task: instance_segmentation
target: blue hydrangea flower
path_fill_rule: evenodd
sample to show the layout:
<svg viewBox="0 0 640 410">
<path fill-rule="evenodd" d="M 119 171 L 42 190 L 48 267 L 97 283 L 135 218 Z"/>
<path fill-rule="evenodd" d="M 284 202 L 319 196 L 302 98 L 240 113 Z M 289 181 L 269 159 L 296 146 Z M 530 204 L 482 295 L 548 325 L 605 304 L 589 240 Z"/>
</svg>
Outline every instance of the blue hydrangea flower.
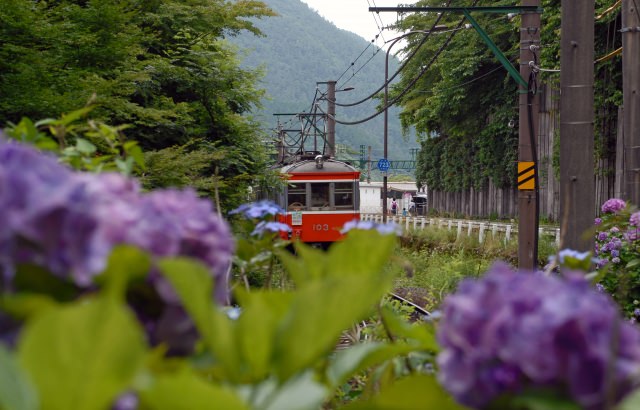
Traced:
<svg viewBox="0 0 640 410">
<path fill-rule="evenodd" d="M 260 221 L 255 227 L 251 234 L 251 235 L 256 236 L 261 236 L 268 232 L 272 233 L 285 232 L 291 232 L 291 227 L 288 225 L 283 223 L 270 221 Z"/>
<path fill-rule="evenodd" d="M 397 224 L 392 222 L 384 224 L 379 224 L 372 221 L 364 221 L 355 219 L 346 223 L 345 223 L 341 231 L 342 233 L 346 233 L 350 231 L 355 229 L 360 230 L 375 230 L 382 234 L 393 234 L 398 236 L 402 234 L 402 228 Z"/>
<path fill-rule="evenodd" d="M 515 272 L 504 264 L 495 264 L 481 280 L 464 280 L 455 293 L 447 297 L 443 305 L 443 316 L 438 327 L 437 337 L 442 349 L 437 358 L 439 369 L 438 380 L 461 403 L 474 408 L 485 408 L 495 399 L 504 394 L 518 394 L 529 388 L 553 388 L 585 409 L 603 409 L 611 393 L 617 402 L 637 385 L 635 376 L 640 370 L 640 329 L 623 320 L 615 304 L 607 295 L 592 288 L 582 275 L 570 275 L 566 278 L 523 272 Z M 609 386 L 615 386 L 615 391 L 608 391 Z"/>
<path fill-rule="evenodd" d="M 229 212 L 230 215 L 236 214 L 240 214 L 249 219 L 261 219 L 268 216 L 272 216 L 278 214 L 284 213 L 284 209 L 283 209 L 278 205 L 271 201 L 267 200 L 263 200 L 256 202 L 248 203 L 240 205 L 239 207 Z"/>
</svg>

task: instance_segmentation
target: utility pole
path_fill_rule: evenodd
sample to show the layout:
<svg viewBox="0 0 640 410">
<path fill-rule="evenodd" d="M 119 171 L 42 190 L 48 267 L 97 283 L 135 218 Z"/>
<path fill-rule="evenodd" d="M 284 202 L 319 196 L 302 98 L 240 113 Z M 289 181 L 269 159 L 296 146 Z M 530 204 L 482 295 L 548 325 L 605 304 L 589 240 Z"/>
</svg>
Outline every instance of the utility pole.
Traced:
<svg viewBox="0 0 640 410">
<path fill-rule="evenodd" d="M 640 94 L 640 11 L 638 7 L 640 0 L 622 0 L 622 43 L 623 49 L 622 53 L 623 95 L 623 130 L 624 150 L 623 159 L 624 173 L 622 189 L 624 198 L 629 200 L 635 205 L 640 206 Z"/>
<path fill-rule="evenodd" d="M 327 139 L 328 151 L 327 155 L 331 158 L 335 157 L 335 123 L 336 81 L 327 81 L 327 99 L 328 103 L 327 118 L 326 122 L 327 126 Z"/>
<path fill-rule="evenodd" d="M 518 169 L 518 208 L 519 214 L 518 243 L 518 265 L 520 269 L 534 270 L 537 266 L 539 195 L 537 152 L 537 145 L 539 106 L 539 99 L 536 82 L 532 80 L 531 74 L 533 68 L 529 62 L 536 62 L 540 46 L 540 14 L 536 12 L 524 12 L 521 17 L 520 46 L 520 74 L 523 79 L 528 80 L 528 87 L 519 84 L 519 130 Z M 522 0 L 522 6 L 540 6 L 540 0 Z"/>
<path fill-rule="evenodd" d="M 592 227 L 595 214 L 594 143 L 594 1 L 561 0 L 561 69 L 560 84 L 561 88 L 560 107 L 560 223 L 561 235 L 560 248 L 568 248 L 580 251 L 592 251 L 594 244 L 593 235 L 588 235 L 587 230 Z"/>
<path fill-rule="evenodd" d="M 372 152 L 372 146 L 368 146 L 368 160 L 367 179 L 367 183 L 371 183 L 371 170 Z"/>
</svg>

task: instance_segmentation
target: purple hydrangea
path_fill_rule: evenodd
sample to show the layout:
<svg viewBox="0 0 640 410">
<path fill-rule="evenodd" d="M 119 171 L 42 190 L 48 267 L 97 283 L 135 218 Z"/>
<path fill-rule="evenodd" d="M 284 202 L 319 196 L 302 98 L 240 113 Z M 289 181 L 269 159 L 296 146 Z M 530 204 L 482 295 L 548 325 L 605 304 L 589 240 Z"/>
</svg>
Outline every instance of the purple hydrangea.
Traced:
<svg viewBox="0 0 640 410">
<path fill-rule="evenodd" d="M 372 221 L 365 221 L 354 219 L 344 224 L 344 225 L 341 231 L 342 233 L 346 233 L 350 231 L 355 229 L 362 230 L 375 230 L 382 234 L 389 234 L 402 235 L 402 228 L 397 224 L 392 222 L 384 224 L 380 224 Z"/>
<path fill-rule="evenodd" d="M 602 219 L 598 217 L 597 216 L 594 220 L 594 224 L 596 225 L 600 225 L 602 223 Z"/>
<path fill-rule="evenodd" d="M 616 213 L 625 208 L 626 207 L 626 203 L 624 200 L 616 198 L 612 198 L 610 199 L 609 199 L 602 205 L 601 210 L 604 213 Z"/>
<path fill-rule="evenodd" d="M 455 293 L 446 298 L 437 336 L 442 348 L 437 359 L 440 371 L 438 377 L 443 386 L 462 403 L 473 408 L 484 408 L 499 396 L 520 393 L 527 389 L 552 388 L 586 409 L 603 409 L 609 396 L 619 400 L 635 386 L 635 376 L 640 369 L 640 330 L 623 320 L 615 304 L 607 295 L 592 288 L 582 275 L 571 275 L 565 279 L 547 275 L 512 271 L 506 264 L 495 264 L 481 280 L 464 280 Z"/>
<path fill-rule="evenodd" d="M 195 258 L 208 267 L 215 282 L 215 299 L 222 303 L 228 302 L 228 276 L 234 244 L 228 224 L 214 211 L 211 201 L 199 198 L 193 190 L 165 190 L 142 193 L 137 182 L 117 174 L 87 174 L 74 172 L 58 163 L 54 157 L 48 156 L 28 146 L 3 140 L 0 136 L 0 269 L 5 277 L 0 277 L 10 284 L 17 266 L 26 263 L 38 265 L 47 269 L 52 274 L 69 280 L 82 289 L 91 289 L 93 278 L 104 270 L 108 257 L 115 246 L 122 244 L 135 245 L 148 252 L 154 257 L 186 256 Z M 148 274 L 148 282 L 156 291 L 161 307 L 152 307 L 158 301 L 145 299 L 131 304 L 145 328 L 152 344 L 165 343 L 170 347 L 170 352 L 188 352 L 197 338 L 196 330 L 167 281 L 155 269 Z M 4 333 L 6 326 L 0 326 L 0 333 Z M 146 312 L 148 306 L 152 313 Z"/>
<path fill-rule="evenodd" d="M 630 217 L 629 222 L 631 226 L 639 227 L 640 229 L 640 212 L 634 212 Z"/>
<path fill-rule="evenodd" d="M 28 146 L 0 139 L 0 261 L 4 274 L 10 277 L 19 263 L 31 263 L 45 267 L 53 274 L 64 277 L 70 276 L 74 283 L 82 288 L 90 285 L 94 276 L 104 269 L 107 258 L 114 246 L 121 244 L 136 245 L 157 257 L 172 256 L 190 256 L 198 259 L 208 266 L 221 289 L 226 289 L 226 273 L 233 250 L 233 241 L 228 226 L 214 211 L 210 201 L 198 198 L 195 192 L 170 190 L 141 193 L 137 183 L 118 174 L 85 174 L 73 172 L 50 157 Z"/>
</svg>

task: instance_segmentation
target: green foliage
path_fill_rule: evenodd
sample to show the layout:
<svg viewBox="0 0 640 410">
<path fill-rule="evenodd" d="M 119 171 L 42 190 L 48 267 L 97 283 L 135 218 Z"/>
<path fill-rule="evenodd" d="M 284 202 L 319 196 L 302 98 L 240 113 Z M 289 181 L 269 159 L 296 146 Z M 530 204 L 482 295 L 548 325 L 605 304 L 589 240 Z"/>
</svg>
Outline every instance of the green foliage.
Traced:
<svg viewBox="0 0 640 410">
<path fill-rule="evenodd" d="M 640 305 L 640 244 L 638 240 L 638 228 L 630 223 L 630 216 L 637 212 L 637 208 L 630 206 L 616 213 L 603 213 L 601 225 L 596 226 L 596 233 L 597 255 L 600 259 L 598 281 L 620 306 L 625 315 L 630 318 L 637 318 Z M 635 215 L 636 219 L 640 215 Z"/>
<path fill-rule="evenodd" d="M 47 126 L 63 152 L 66 162 L 80 168 L 99 169 L 104 166 L 92 151 L 113 156 L 118 170 L 129 173 L 141 164 L 142 155 L 139 147 L 126 144 L 112 144 L 124 127 L 109 127 L 104 124 L 128 124 L 127 136 L 147 152 L 169 148 L 176 149 L 195 140 L 200 142 L 201 156 L 217 155 L 217 161 L 202 173 L 181 179 L 208 195 L 214 182 L 224 197 L 222 206 L 234 207 L 241 199 L 233 193 L 245 191 L 264 168 L 263 148 L 257 125 L 245 115 L 259 104 L 262 92 L 256 88 L 259 72 L 240 68 L 235 51 L 225 39 L 242 31 L 259 32 L 249 19 L 269 16 L 274 14 L 260 1 L 241 1 L 165 0 L 140 2 L 67 0 L 35 3 L 25 0 L 10 0 L 0 9 L 0 124 L 19 123 L 22 118 L 57 118 L 61 113 L 70 113 L 57 120 L 19 126 L 23 131 L 32 132 L 34 127 Z M 93 121 L 80 139 L 72 138 L 66 146 L 60 141 L 79 126 L 76 109 L 90 100 L 95 106 L 92 112 Z M 169 182 L 147 170 L 149 187 Z M 191 143 L 183 149 L 193 153 L 196 149 Z M 87 133 L 101 140 L 98 144 Z"/>
<path fill-rule="evenodd" d="M 518 97 L 516 85 L 474 30 L 463 30 L 458 32 L 430 69 L 426 72 L 401 100 L 403 127 L 415 126 L 423 139 L 416 172 L 416 179 L 420 185 L 427 185 L 434 190 L 455 192 L 471 188 L 482 189 L 490 179 L 496 187 L 514 187 L 518 154 L 517 129 L 508 128 L 509 121 L 518 119 Z M 619 56 L 596 64 L 595 94 L 596 116 L 595 154 L 597 159 L 609 159 L 609 163 L 614 163 L 617 110 L 621 102 L 621 64 Z M 558 68 L 560 60 L 560 25 L 561 5 L 559 0 L 542 0 L 541 5 L 543 9 L 539 65 L 544 68 Z M 504 16 L 478 13 L 476 17 L 480 25 L 513 64 L 517 64 L 520 18 L 509 20 Z M 410 36 L 406 53 L 418 50 L 415 58 L 409 62 L 400 82 L 393 90 L 396 94 L 417 76 L 450 34 L 435 33 L 418 51 L 420 36 Z M 595 23 L 595 42 L 596 56 L 603 56 L 620 47 L 619 14 L 611 13 Z M 414 14 L 397 23 L 404 30 L 424 30 L 434 23 L 436 14 Z M 559 73 L 540 72 L 538 82 L 556 84 L 559 80 Z M 454 28 L 461 16 L 453 13 L 445 14 L 439 23 Z M 596 1 L 596 8 L 599 13 L 612 5 L 611 0 Z M 420 5 L 442 6 L 439 1 L 426 0 L 416 3 Z M 495 1 L 492 5 L 512 5 L 513 1 Z M 472 0 L 461 2 L 470 6 Z M 613 172 L 606 168 L 602 173 Z"/>
<path fill-rule="evenodd" d="M 24 371 L 19 365 L 13 353 L 9 351 L 0 343 L 0 408 L 4 409 L 21 410 L 35 410 L 39 408 L 38 398 L 35 393 L 33 386 L 27 377 Z"/>
<path fill-rule="evenodd" d="M 85 118 L 94 107 L 89 106 L 63 115 L 58 119 L 47 119 L 34 122 L 25 116 L 16 124 L 10 123 L 5 130 L 7 136 L 22 142 L 32 144 L 41 149 L 55 151 L 62 161 L 75 169 L 92 172 L 117 171 L 125 175 L 130 175 L 135 172 L 144 171 L 145 165 L 142 151 L 136 141 L 127 141 L 122 132 L 127 126 L 114 127 L 100 122 Z"/>
</svg>

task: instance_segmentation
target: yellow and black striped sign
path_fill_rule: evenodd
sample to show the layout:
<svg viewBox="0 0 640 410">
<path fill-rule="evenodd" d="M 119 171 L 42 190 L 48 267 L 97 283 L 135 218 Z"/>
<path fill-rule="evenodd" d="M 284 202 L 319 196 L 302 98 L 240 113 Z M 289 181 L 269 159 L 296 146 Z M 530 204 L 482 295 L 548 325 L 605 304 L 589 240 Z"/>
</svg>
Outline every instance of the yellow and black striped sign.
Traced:
<svg viewBox="0 0 640 410">
<path fill-rule="evenodd" d="M 535 173 L 534 162 L 518 162 L 518 178 L 517 178 L 519 190 L 535 190 L 535 178 L 534 180 Z"/>
</svg>

